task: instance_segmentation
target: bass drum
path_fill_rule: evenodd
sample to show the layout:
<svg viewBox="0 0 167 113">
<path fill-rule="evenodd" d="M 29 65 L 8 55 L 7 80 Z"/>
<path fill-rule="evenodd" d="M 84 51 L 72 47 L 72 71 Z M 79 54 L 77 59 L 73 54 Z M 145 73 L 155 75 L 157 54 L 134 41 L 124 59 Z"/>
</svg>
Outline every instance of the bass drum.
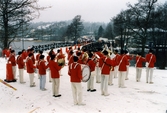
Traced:
<svg viewBox="0 0 167 113">
<path fill-rule="evenodd" d="M 82 73 L 82 82 L 87 82 L 90 78 L 91 74 L 89 66 L 82 64 L 81 63 Z"/>
</svg>

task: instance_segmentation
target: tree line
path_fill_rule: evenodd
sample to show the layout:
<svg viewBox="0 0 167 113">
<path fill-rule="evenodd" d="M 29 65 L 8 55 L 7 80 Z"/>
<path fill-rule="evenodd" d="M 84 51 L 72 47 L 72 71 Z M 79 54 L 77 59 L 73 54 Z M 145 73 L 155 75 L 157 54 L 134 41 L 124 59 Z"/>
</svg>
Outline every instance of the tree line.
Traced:
<svg viewBox="0 0 167 113">
<path fill-rule="evenodd" d="M 151 48 L 155 50 L 158 56 L 160 52 L 166 56 L 166 50 L 167 40 L 166 36 L 167 28 L 167 11 L 166 6 L 167 8 L 167 2 L 160 4 L 157 1 L 159 0 L 140 0 L 135 4 L 133 5 L 129 3 L 127 4 L 128 8 L 122 11 L 114 17 L 111 17 L 110 22 L 106 24 L 107 23 L 93 23 L 85 22 L 81 19 L 81 15 L 76 15 L 72 20 L 68 21 L 55 22 L 41 23 L 39 27 L 37 24 L 32 23 L 32 20 L 39 16 L 40 16 L 40 11 L 51 7 L 42 7 L 38 5 L 38 0 L 0 0 L 0 40 L 0 44 L 1 48 L 9 47 L 11 42 L 17 38 L 25 38 L 29 37 L 39 39 L 44 39 L 49 37 L 48 41 L 49 40 L 76 40 L 82 36 L 87 35 L 93 35 L 97 41 L 99 37 L 103 37 L 107 38 L 113 42 L 113 47 L 119 47 L 122 49 L 131 48 L 136 48 L 141 51 L 142 55 L 144 55 L 146 50 Z M 39 28 L 34 28 L 36 24 Z M 49 24 L 47 28 L 45 24 Z"/>
</svg>

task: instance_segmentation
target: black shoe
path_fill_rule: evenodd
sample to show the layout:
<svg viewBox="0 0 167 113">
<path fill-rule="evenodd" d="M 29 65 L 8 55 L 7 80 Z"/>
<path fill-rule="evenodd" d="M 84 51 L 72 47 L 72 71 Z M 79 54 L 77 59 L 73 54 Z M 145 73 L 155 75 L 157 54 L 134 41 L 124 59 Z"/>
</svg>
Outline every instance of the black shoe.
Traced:
<svg viewBox="0 0 167 113">
<path fill-rule="evenodd" d="M 62 95 L 60 94 L 58 95 L 52 95 L 55 97 L 60 97 Z"/>
<path fill-rule="evenodd" d="M 87 89 L 87 91 L 92 91 L 89 89 Z"/>
<path fill-rule="evenodd" d="M 89 91 L 94 92 L 97 90 L 95 89 Z"/>
</svg>

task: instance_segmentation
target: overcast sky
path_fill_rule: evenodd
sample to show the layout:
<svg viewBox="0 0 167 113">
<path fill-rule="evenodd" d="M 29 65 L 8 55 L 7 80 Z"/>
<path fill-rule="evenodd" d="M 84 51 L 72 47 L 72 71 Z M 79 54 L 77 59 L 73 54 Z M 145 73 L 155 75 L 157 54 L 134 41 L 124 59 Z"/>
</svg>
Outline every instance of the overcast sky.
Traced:
<svg viewBox="0 0 167 113">
<path fill-rule="evenodd" d="M 34 22 L 38 22 L 42 21 L 45 22 L 62 21 L 67 20 L 71 20 L 77 15 L 81 15 L 81 19 L 88 22 L 105 22 L 105 23 L 109 22 L 111 18 L 117 15 L 122 10 L 123 10 L 127 9 L 127 5 L 126 5 L 128 2 L 132 4 L 136 3 L 139 1 L 137 0 L 39 0 L 38 4 L 41 6 L 52 6 L 52 7 L 40 12 L 40 17 L 34 20 Z M 158 0 L 160 4 L 161 3 L 165 3 L 163 2 L 167 0 Z"/>
</svg>

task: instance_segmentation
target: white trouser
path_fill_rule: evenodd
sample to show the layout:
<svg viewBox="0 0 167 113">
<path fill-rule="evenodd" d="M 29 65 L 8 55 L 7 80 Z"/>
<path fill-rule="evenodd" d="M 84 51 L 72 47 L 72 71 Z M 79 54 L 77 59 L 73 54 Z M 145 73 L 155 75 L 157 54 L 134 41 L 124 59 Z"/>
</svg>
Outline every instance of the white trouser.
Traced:
<svg viewBox="0 0 167 113">
<path fill-rule="evenodd" d="M 52 78 L 52 89 L 53 95 L 56 95 L 54 96 L 59 95 L 59 91 L 60 79 L 58 78 Z"/>
<path fill-rule="evenodd" d="M 125 87 L 124 84 L 126 73 L 126 71 L 118 71 L 118 86 L 121 87 Z"/>
<path fill-rule="evenodd" d="M 113 83 L 114 71 L 110 71 L 109 80 L 108 81 L 108 85 L 112 85 Z"/>
<path fill-rule="evenodd" d="M 50 69 L 48 70 L 49 76 L 49 82 L 52 82 L 51 73 Z"/>
<path fill-rule="evenodd" d="M 16 79 L 16 66 L 12 66 L 12 68 L 13 78 Z"/>
<path fill-rule="evenodd" d="M 101 82 L 101 71 L 100 67 L 95 66 L 97 67 L 95 67 L 96 78 L 96 82 L 99 83 Z"/>
<path fill-rule="evenodd" d="M 129 69 L 129 65 L 125 66 L 127 67 L 126 75 L 125 79 L 128 79 Z"/>
<path fill-rule="evenodd" d="M 138 67 L 136 67 L 136 81 L 140 81 L 141 77 L 142 70 L 141 66 L 140 68 Z"/>
<path fill-rule="evenodd" d="M 40 78 L 39 69 L 36 68 L 36 70 L 39 80 Z"/>
<path fill-rule="evenodd" d="M 108 81 L 109 75 L 106 75 L 102 74 L 101 77 L 101 94 L 104 95 L 108 95 Z"/>
<path fill-rule="evenodd" d="M 31 85 L 29 86 L 34 85 L 34 73 L 29 73 L 30 84 Z"/>
<path fill-rule="evenodd" d="M 24 70 L 25 69 L 19 69 L 19 77 L 20 83 L 23 83 L 24 81 L 24 74 L 23 76 L 24 72 L 23 74 Z"/>
<path fill-rule="evenodd" d="M 71 85 L 73 97 L 74 104 L 81 104 L 82 102 L 82 87 L 81 83 L 73 82 L 71 82 Z"/>
<path fill-rule="evenodd" d="M 115 66 L 114 69 L 114 78 L 117 78 L 118 70 L 118 66 Z"/>
<path fill-rule="evenodd" d="M 148 78 L 150 77 L 150 82 L 152 82 L 153 72 L 154 68 L 146 68 L 146 82 L 148 82 Z"/>
<path fill-rule="evenodd" d="M 91 74 L 90 78 L 87 83 L 87 89 L 93 90 L 94 88 L 94 74 L 95 76 L 94 72 L 91 72 Z"/>
</svg>

